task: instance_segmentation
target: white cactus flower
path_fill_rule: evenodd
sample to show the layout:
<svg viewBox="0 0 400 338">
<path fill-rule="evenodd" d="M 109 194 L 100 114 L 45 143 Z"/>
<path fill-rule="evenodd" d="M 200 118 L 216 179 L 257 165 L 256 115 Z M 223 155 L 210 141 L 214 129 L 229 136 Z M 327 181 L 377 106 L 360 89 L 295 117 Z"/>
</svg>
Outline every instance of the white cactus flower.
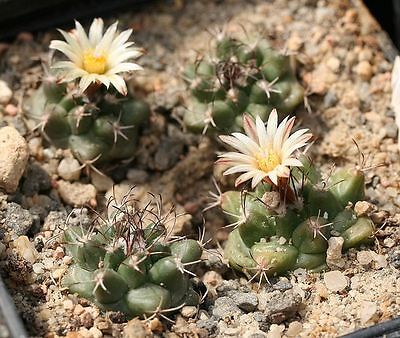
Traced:
<svg viewBox="0 0 400 338">
<path fill-rule="evenodd" d="M 294 117 L 290 118 L 286 117 L 278 126 L 278 114 L 274 108 L 270 115 L 266 126 L 258 115 L 255 122 L 247 115 L 244 116 L 244 127 L 246 134 L 234 132 L 231 136 L 220 136 L 220 139 L 237 150 L 237 152 L 228 152 L 220 155 L 219 163 L 226 163 L 231 167 L 224 172 L 224 175 L 238 173 L 242 173 L 237 179 L 235 183 L 236 186 L 246 181 L 251 180 L 252 189 L 265 179 L 278 186 L 278 178 L 288 178 L 290 174 L 290 167 L 297 166 L 303 166 L 294 153 L 299 149 L 307 145 L 312 136 L 308 129 L 301 129 L 290 135 L 292 129 L 295 121 Z"/>
<path fill-rule="evenodd" d="M 82 26 L 77 20 L 75 23 L 75 29 L 69 32 L 59 30 L 66 41 L 56 40 L 51 41 L 50 48 L 60 51 L 68 57 L 70 61 L 60 61 L 55 63 L 52 68 L 58 69 L 64 83 L 70 81 L 80 78 L 79 89 L 83 92 L 93 83 L 103 83 L 108 89 L 110 84 L 115 87 L 117 91 L 124 95 L 127 95 L 127 88 L 124 80 L 120 73 L 133 71 L 142 69 L 139 65 L 127 61 L 142 55 L 140 49 L 131 46 L 135 43 L 128 41 L 132 31 L 131 29 L 118 33 L 117 30 L 118 21 L 113 24 L 103 33 L 104 24 L 102 18 L 95 18 L 92 23 L 89 30 L 88 36 Z"/>
</svg>

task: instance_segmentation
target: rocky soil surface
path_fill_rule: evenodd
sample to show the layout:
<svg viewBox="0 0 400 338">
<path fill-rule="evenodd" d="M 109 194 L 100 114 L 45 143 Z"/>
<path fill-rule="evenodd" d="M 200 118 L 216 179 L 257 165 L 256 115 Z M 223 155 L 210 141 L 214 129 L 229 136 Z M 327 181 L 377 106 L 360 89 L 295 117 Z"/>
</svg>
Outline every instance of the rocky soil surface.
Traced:
<svg viewBox="0 0 400 338">
<path fill-rule="evenodd" d="M 119 17 L 120 26 L 134 28 L 136 43 L 148 51 L 138 62 L 146 69 L 129 80 L 129 88 L 150 102 L 152 109 L 151 122 L 141 137 L 138 154 L 133 162 L 102 170 L 107 176 L 100 175 L 90 163 L 82 167 L 67 150 L 55 149 L 43 140 L 22 109 L 24 102 L 39 85 L 49 56 L 48 43 L 57 36 L 54 29 L 35 36 L 22 32 L 12 44 L 0 44 L 0 128 L 0 207 L 0 243 L 1 271 L 31 337 L 129 337 L 163 336 L 168 337 L 335 337 L 397 316 L 400 312 L 400 159 L 394 114 L 390 107 L 392 61 L 396 52 L 391 43 L 360 2 L 347 0 L 252 1 L 230 0 L 189 1 L 177 0 L 157 3 L 140 12 L 129 12 Z M 221 169 L 213 165 L 217 152 L 223 149 L 214 139 L 185 132 L 180 122 L 186 110 L 186 87 L 179 73 L 184 65 L 207 53 L 215 34 L 222 30 L 235 35 L 260 34 L 269 38 L 275 47 L 294 54 L 298 61 L 298 76 L 306 91 L 305 105 L 298 110 L 299 122 L 319 137 L 312 149 L 312 155 L 328 174 L 333 163 L 337 166 L 362 165 L 367 176 L 367 200 L 375 206 L 368 210 L 378 229 L 374 246 L 350 251 L 342 256 L 332 252 L 331 271 L 314 275 L 298 269 L 288 276 L 269 280 L 270 284 L 260 286 L 248 282 L 225 267 L 216 248 L 226 240 L 225 220 L 218 210 L 209 210 L 203 217 L 202 210 L 208 203 L 208 191 L 213 190 L 212 175 L 226 189 L 232 186 L 232 180 L 221 177 Z M 85 300 L 70 294 L 61 287 L 60 281 L 72 259 L 65 254 L 60 237 L 66 218 L 77 205 L 87 207 L 70 215 L 70 223 L 91 223 L 89 207 L 101 209 L 110 194 L 120 197 L 134 186 L 136 198 L 145 204 L 150 192 L 162 194 L 165 208 L 175 205 L 178 213 L 187 213 L 176 220 L 175 233 L 197 236 L 197 228 L 205 226 L 207 238 L 214 238 L 203 262 L 196 273 L 210 291 L 199 308 L 184 306 L 178 315 L 171 315 L 172 323 L 156 319 L 146 322 L 135 319 L 128 321 L 118 312 L 103 313 Z"/>
</svg>

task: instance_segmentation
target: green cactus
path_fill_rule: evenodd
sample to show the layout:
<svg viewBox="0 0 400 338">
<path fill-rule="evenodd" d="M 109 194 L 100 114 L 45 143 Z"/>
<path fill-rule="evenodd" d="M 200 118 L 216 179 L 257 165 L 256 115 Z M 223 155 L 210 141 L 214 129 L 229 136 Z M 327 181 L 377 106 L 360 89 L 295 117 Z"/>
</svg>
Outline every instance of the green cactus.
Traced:
<svg viewBox="0 0 400 338">
<path fill-rule="evenodd" d="M 66 84 L 59 84 L 50 78 L 44 81 L 39 88 L 26 103 L 24 107 L 27 116 L 39 126 L 43 136 L 51 143 L 57 147 L 70 149 L 76 158 L 83 163 L 95 160 L 97 165 L 115 160 L 121 160 L 130 158 L 134 156 L 139 130 L 148 119 L 150 111 L 148 105 L 143 101 L 130 97 L 118 98 L 114 95 L 102 93 L 89 101 L 87 96 L 75 94 L 67 90 Z"/>
<path fill-rule="evenodd" d="M 364 197 L 364 176 L 362 171 L 340 169 L 329 178 L 326 183 L 320 182 L 321 176 L 311 164 L 302 158 L 305 164 L 302 169 L 296 168 L 293 172 L 293 176 L 298 178 L 297 195 L 297 201 L 284 206 L 272 207 L 266 203 L 270 186 L 266 184 L 252 192 L 227 191 L 219 197 L 220 204 L 228 219 L 236 227 L 230 234 L 225 247 L 225 256 L 232 267 L 248 274 L 262 278 L 261 274 L 268 276 L 279 275 L 298 268 L 303 268 L 313 271 L 319 271 L 327 268 L 326 263 L 326 253 L 328 246 L 328 239 L 333 236 L 340 236 L 344 239 L 343 250 L 369 244 L 373 241 L 375 229 L 373 222 L 366 216 L 357 217 L 351 206 Z"/>
<path fill-rule="evenodd" d="M 184 73 L 184 77 L 188 84 L 191 94 L 188 110 L 184 117 L 184 123 L 190 130 L 203 133 L 206 129 L 227 132 L 242 130 L 242 113 L 248 113 L 253 116 L 259 115 L 263 120 L 267 119 L 271 110 L 275 107 L 281 114 L 292 112 L 303 100 L 304 90 L 298 82 L 290 63 L 290 57 L 274 51 L 265 39 L 247 43 L 225 36 L 217 40 L 215 54 L 208 60 L 204 59 L 197 63 L 187 67 Z"/>
<path fill-rule="evenodd" d="M 202 254 L 202 244 L 192 239 L 171 240 L 163 223 L 164 218 L 158 216 L 154 219 L 156 213 L 151 209 L 134 210 L 122 202 L 115 210 L 102 227 L 84 229 L 78 226 L 69 226 L 64 233 L 64 241 L 67 254 L 73 257 L 73 261 L 62 281 L 63 286 L 67 287 L 71 293 L 75 293 L 93 302 L 102 309 L 124 312 L 127 316 L 132 317 L 136 316 L 147 317 L 187 305 L 199 305 L 200 296 L 191 280 L 192 273 L 188 267 L 198 262 Z"/>
</svg>

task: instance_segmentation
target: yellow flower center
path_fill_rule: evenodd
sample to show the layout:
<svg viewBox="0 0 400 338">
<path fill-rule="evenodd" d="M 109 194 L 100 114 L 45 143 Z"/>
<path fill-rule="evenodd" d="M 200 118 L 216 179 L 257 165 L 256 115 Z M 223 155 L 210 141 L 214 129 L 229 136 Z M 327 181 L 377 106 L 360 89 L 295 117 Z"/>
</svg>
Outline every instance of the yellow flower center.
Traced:
<svg viewBox="0 0 400 338">
<path fill-rule="evenodd" d="M 265 172 L 269 172 L 273 170 L 281 163 L 281 159 L 279 155 L 274 151 L 272 150 L 268 150 L 270 151 L 260 152 L 257 156 L 256 154 L 256 158 L 257 164 L 259 169 Z"/>
<path fill-rule="evenodd" d="M 104 55 L 103 54 L 95 55 L 92 51 L 88 51 L 84 53 L 83 62 L 83 68 L 89 73 L 104 74 L 106 69 L 106 59 Z"/>
</svg>

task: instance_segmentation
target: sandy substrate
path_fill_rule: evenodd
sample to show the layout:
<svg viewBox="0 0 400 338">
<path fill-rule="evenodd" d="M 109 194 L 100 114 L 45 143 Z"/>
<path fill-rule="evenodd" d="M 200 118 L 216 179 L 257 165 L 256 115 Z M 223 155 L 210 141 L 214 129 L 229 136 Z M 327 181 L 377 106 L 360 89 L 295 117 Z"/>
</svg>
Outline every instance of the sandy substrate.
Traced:
<svg viewBox="0 0 400 338">
<path fill-rule="evenodd" d="M 7 82 L 13 93 L 11 101 L 0 106 L 2 125 L 13 125 L 28 141 L 31 155 L 29 167 L 16 194 L 2 196 L 2 223 L 12 201 L 28 210 L 33 224 L 28 234 L 33 248 L 24 242 L 21 250 L 17 244 L 21 234 L 13 230 L 3 231 L 2 269 L 15 301 L 31 335 L 39 337 L 139 337 L 164 334 L 169 337 L 205 336 L 218 335 L 224 337 L 261 335 L 271 337 L 333 337 L 398 316 L 400 312 L 400 239 L 398 226 L 400 221 L 400 157 L 396 142 L 397 132 L 390 104 L 390 75 L 395 52 L 391 43 L 358 0 L 322 1 L 305 0 L 199 1 L 168 1 L 137 13 L 126 13 L 118 18 L 122 27 L 134 27 L 136 43 L 148 51 L 138 62 L 146 69 L 129 81 L 130 88 L 150 102 L 153 110 L 150 127 L 144 131 L 136 160 L 109 173 L 113 182 L 96 182 L 82 173 L 80 182 L 96 186 L 95 195 L 88 197 L 93 207 L 104 204 L 104 192 L 115 182 L 120 193 L 135 183 L 137 198 L 145 200 L 148 191 L 163 194 L 165 208 L 174 203 L 178 211 L 190 214 L 179 219 L 176 229 L 178 233 L 194 234 L 203 223 L 201 211 L 207 204 L 209 190 L 213 190 L 211 176 L 216 176 L 225 190 L 233 183 L 225 178 L 220 180 L 221 170 L 212 166 L 221 145 L 207 137 L 188 134 L 183 131 L 180 120 L 186 109 L 186 91 L 180 72 L 184 65 L 207 53 L 216 33 L 223 29 L 229 34 L 240 36 L 257 35 L 268 37 L 275 48 L 286 50 L 296 55 L 298 76 L 307 93 L 306 106 L 298 108 L 299 123 L 311 129 L 318 139 L 311 151 L 316 163 L 328 173 L 331 165 L 348 166 L 363 165 L 367 176 L 367 199 L 377 206 L 375 220 L 379 229 L 374 247 L 351 251 L 344 256 L 339 280 L 333 280 L 340 286 L 335 290 L 329 287 L 329 275 L 319 274 L 312 275 L 299 271 L 273 283 L 289 283 L 296 303 L 295 311 L 281 320 L 256 320 L 256 312 L 268 313 L 260 304 L 277 291 L 283 299 L 285 290 L 253 287 L 252 292 L 258 296 L 257 310 L 239 312 L 229 319 L 213 317 L 215 299 L 226 297 L 227 279 L 234 276 L 215 261 L 199 268 L 200 276 L 211 289 L 210 296 L 196 317 L 187 314 L 177 315 L 175 326 L 154 320 L 149 324 L 133 320 L 128 322 L 116 313 L 103 313 L 83 299 L 79 299 L 60 287 L 60 280 L 71 259 L 65 255 L 59 237 L 66 215 L 73 208 L 67 205 L 57 167 L 61 159 L 69 156 L 68 152 L 55 149 L 42 142 L 38 134 L 30 132 L 24 121 L 21 109 L 23 102 L 38 85 L 43 74 L 41 61 L 48 58 L 48 42 L 56 36 L 55 30 L 33 37 L 28 33 L 21 34 L 0 56 L 0 78 Z M 211 246 L 226 239 L 225 220 L 216 209 L 205 214 L 207 236 L 216 239 Z M 252 291 L 243 279 L 232 290 Z M 36 254 L 29 259 L 20 258 L 27 249 Z M 209 264 L 216 272 L 204 274 Z M 74 182 L 67 190 L 67 194 L 77 188 Z"/>
</svg>

